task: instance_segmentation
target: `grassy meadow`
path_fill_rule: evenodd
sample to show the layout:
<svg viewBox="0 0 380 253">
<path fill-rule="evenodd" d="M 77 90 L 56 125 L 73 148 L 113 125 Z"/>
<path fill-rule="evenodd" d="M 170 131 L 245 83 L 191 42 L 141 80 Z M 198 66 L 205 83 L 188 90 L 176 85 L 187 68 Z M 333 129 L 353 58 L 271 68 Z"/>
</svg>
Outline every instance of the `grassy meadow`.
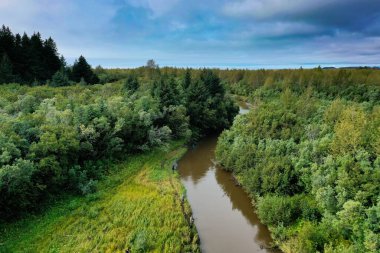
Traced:
<svg viewBox="0 0 380 253">
<path fill-rule="evenodd" d="M 112 173 L 99 182 L 97 192 L 83 197 L 74 197 L 66 199 L 53 206 L 41 214 L 11 223 L 1 225 L 0 236 L 0 252 L 124 252 L 128 247 L 133 252 L 198 252 L 198 236 L 195 228 L 189 227 L 187 215 L 191 214 L 190 205 L 186 202 L 181 206 L 181 197 L 186 192 L 180 182 L 178 174 L 171 171 L 171 162 L 183 155 L 186 150 L 181 142 L 175 142 L 164 150 L 160 148 L 148 153 L 129 157 L 126 161 L 116 165 L 112 169 Z"/>
</svg>

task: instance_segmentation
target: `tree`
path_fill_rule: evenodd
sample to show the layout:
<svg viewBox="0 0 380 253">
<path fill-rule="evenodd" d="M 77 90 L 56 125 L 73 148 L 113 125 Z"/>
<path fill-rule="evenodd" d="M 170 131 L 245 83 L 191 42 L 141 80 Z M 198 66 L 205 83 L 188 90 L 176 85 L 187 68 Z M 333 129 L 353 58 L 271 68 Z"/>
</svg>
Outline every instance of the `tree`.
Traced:
<svg viewBox="0 0 380 253">
<path fill-rule="evenodd" d="M 29 38 L 25 32 L 22 36 L 18 34 L 13 35 L 8 27 L 3 26 L 0 30 L 0 58 L 4 54 L 6 54 L 11 64 L 14 77 L 13 79 L 18 82 L 30 84 L 35 83 L 42 83 L 49 79 L 61 68 L 62 64 L 58 52 L 57 47 L 53 39 L 49 38 L 45 40 L 42 39 L 40 33 L 35 33 Z"/>
<path fill-rule="evenodd" d="M 73 67 L 72 68 L 71 79 L 76 82 L 80 82 L 82 78 L 83 78 L 86 83 L 90 84 L 94 84 L 98 82 L 99 80 L 92 70 L 91 66 L 86 61 L 85 57 L 81 56 L 74 63 Z"/>
<path fill-rule="evenodd" d="M 5 27 L 4 24 L 0 30 L 0 55 L 3 55 L 4 53 L 8 54 L 9 57 L 13 56 L 14 44 L 14 36 L 10 30 L 9 27 Z"/>
<path fill-rule="evenodd" d="M 32 83 L 33 79 L 31 71 L 31 64 L 29 55 L 30 47 L 30 39 L 26 33 L 24 33 L 21 39 L 21 43 L 20 56 L 22 60 L 20 62 L 20 75 L 23 81 L 28 83 Z"/>
<path fill-rule="evenodd" d="M 146 66 L 148 68 L 153 69 L 157 69 L 159 67 L 155 62 L 153 59 L 151 59 L 147 61 Z"/>
<path fill-rule="evenodd" d="M 346 153 L 355 152 L 363 142 L 363 134 L 367 124 L 366 116 L 362 110 L 354 107 L 350 107 L 342 112 L 339 119 L 335 126 L 335 135 L 332 144 L 332 149 L 337 153 Z"/>
<path fill-rule="evenodd" d="M 202 136 L 205 132 L 208 127 L 210 122 L 208 120 L 209 115 L 211 114 L 209 109 L 207 106 L 207 90 L 203 83 L 199 80 L 195 80 L 197 81 L 192 82 L 188 89 L 186 96 L 187 96 L 187 103 L 186 105 L 190 119 L 190 123 L 192 130 L 193 134 L 193 138 L 197 139 L 197 138 Z"/>
<path fill-rule="evenodd" d="M 124 84 L 124 86 L 126 89 L 131 91 L 134 92 L 139 88 L 139 84 L 138 79 L 135 73 L 133 73 L 129 75 L 126 80 Z"/>
<path fill-rule="evenodd" d="M 203 69 L 200 75 L 200 79 L 203 83 L 207 89 L 210 95 L 213 96 L 218 94 L 223 96 L 225 92 L 225 90 L 222 84 L 221 83 L 219 78 L 212 70 L 208 69 Z"/>
<path fill-rule="evenodd" d="M 179 97 L 179 93 L 176 86 L 175 80 L 170 76 L 166 75 L 162 75 L 159 79 L 160 80 L 155 80 L 153 93 L 159 100 L 162 107 L 168 107 L 171 105 L 178 105 L 180 101 Z"/>
<path fill-rule="evenodd" d="M 183 78 L 182 85 L 185 90 L 190 86 L 192 80 L 191 79 L 191 73 L 190 69 L 186 69 L 186 70 L 185 74 Z"/>
<path fill-rule="evenodd" d="M 28 65 L 29 63 L 30 65 L 31 76 L 32 80 L 28 80 L 29 82 L 34 81 L 38 82 L 47 80 L 46 79 L 46 71 L 44 61 L 43 51 L 44 47 L 43 46 L 43 42 L 40 33 L 36 33 L 31 36 L 30 41 L 30 47 L 28 51 L 27 49 L 27 59 L 29 59 Z"/>
<path fill-rule="evenodd" d="M 67 74 L 64 68 L 61 68 L 60 70 L 55 73 L 52 77 L 52 79 L 50 83 L 50 86 L 54 87 L 58 87 L 65 86 L 69 85 L 69 79 Z"/>
<path fill-rule="evenodd" d="M 4 53 L 1 59 L 0 64 L 0 84 L 9 83 L 14 81 L 14 77 L 12 72 L 12 65 L 10 61 L 8 56 Z"/>
<path fill-rule="evenodd" d="M 48 39 L 44 41 L 43 46 L 44 61 L 45 77 L 47 79 L 49 78 L 58 71 L 59 71 L 62 66 L 63 63 L 60 58 L 58 54 L 58 52 L 56 44 L 52 38 L 48 38 Z"/>
<path fill-rule="evenodd" d="M 6 218 L 16 214 L 18 211 L 27 209 L 32 207 L 34 203 L 37 190 L 32 178 L 34 173 L 36 172 L 36 168 L 34 164 L 28 160 L 18 159 L 11 165 L 7 165 L 2 167 L 0 171 L 0 203 L 2 203 L 0 208 L 0 212 L 3 217 L 1 218 Z"/>
</svg>

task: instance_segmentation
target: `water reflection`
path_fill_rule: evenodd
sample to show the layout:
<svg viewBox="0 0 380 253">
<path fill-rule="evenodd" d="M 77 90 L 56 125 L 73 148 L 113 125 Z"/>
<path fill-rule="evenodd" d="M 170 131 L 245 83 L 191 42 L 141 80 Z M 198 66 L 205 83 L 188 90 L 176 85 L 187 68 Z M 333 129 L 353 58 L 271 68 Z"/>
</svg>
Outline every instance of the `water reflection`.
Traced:
<svg viewBox="0 0 380 253">
<path fill-rule="evenodd" d="M 258 226 L 258 231 L 255 236 L 255 239 L 262 245 L 267 245 L 271 240 L 270 234 L 266 226 L 260 223 L 259 219 L 257 215 L 253 210 L 251 200 L 246 192 L 243 191 L 241 187 L 236 186 L 235 182 L 232 177 L 230 173 L 225 171 L 220 168 L 215 168 L 216 172 L 215 175 L 218 183 L 225 193 L 229 198 L 232 204 L 232 208 L 240 210 L 243 216 L 248 220 L 250 224 L 254 226 Z"/>
<path fill-rule="evenodd" d="M 250 107 L 248 103 L 241 101 L 238 102 L 239 108 L 239 114 L 246 114 L 250 111 L 249 110 Z"/>
<path fill-rule="evenodd" d="M 212 160 L 214 156 L 214 151 L 216 144 L 217 136 L 212 136 L 202 140 L 194 149 L 190 149 L 181 160 L 179 164 L 180 172 L 182 179 L 187 180 L 191 179 L 194 184 L 197 184 L 199 180 L 203 178 L 206 174 L 209 167 L 213 165 Z"/>
<path fill-rule="evenodd" d="M 179 171 L 183 182 L 187 190 L 187 195 L 190 202 L 198 231 L 200 236 L 202 252 L 210 253 L 215 252 L 274 252 L 260 247 L 262 245 L 269 246 L 271 242 L 270 234 L 267 228 L 261 224 L 252 207 L 251 202 L 248 196 L 240 187 L 236 186 L 232 178 L 231 174 L 213 165 L 214 152 L 217 140 L 217 136 L 211 136 L 200 142 L 194 150 L 189 150 L 179 162 Z"/>
</svg>

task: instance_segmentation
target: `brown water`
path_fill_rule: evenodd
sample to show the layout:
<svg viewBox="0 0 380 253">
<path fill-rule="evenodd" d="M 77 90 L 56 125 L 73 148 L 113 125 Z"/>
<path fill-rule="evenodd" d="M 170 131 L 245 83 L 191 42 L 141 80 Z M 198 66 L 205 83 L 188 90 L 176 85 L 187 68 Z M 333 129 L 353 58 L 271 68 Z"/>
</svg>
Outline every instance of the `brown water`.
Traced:
<svg viewBox="0 0 380 253">
<path fill-rule="evenodd" d="M 268 229 L 259 220 L 255 213 L 250 199 L 240 186 L 236 186 L 231 174 L 215 166 L 212 161 L 214 158 L 214 151 L 216 146 L 217 136 L 213 136 L 203 139 L 193 150 L 189 150 L 179 162 L 179 173 L 187 191 L 187 197 L 191 205 L 195 224 L 199 233 L 202 252 L 211 253 L 232 253 L 276 252 L 273 250 L 264 249 L 272 242 Z M 262 250 L 260 246 L 265 246 Z"/>
</svg>

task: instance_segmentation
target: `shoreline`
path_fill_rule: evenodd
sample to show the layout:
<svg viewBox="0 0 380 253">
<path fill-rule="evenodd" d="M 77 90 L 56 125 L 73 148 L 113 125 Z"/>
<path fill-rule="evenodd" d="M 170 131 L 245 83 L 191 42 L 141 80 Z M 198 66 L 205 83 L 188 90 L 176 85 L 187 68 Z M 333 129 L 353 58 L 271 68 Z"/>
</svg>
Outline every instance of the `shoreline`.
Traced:
<svg viewBox="0 0 380 253">
<path fill-rule="evenodd" d="M 183 211 L 191 214 L 191 208 L 186 198 L 182 207 L 180 197 L 184 191 L 184 187 L 181 182 L 178 173 L 173 173 L 170 167 L 166 166 L 161 170 L 160 163 L 164 156 L 167 162 L 179 159 L 187 150 L 181 140 L 170 144 L 167 151 L 157 148 L 148 152 L 134 156 L 113 166 L 111 173 L 99 181 L 99 189 L 93 194 L 85 196 L 75 196 L 50 207 L 41 213 L 6 224 L 1 229 L 0 252 L 49 252 L 53 249 L 63 252 L 85 251 L 100 252 L 123 252 L 130 247 L 133 253 L 139 250 L 174 252 L 178 251 L 199 252 L 199 237 L 195 226 L 189 226 Z"/>
</svg>

